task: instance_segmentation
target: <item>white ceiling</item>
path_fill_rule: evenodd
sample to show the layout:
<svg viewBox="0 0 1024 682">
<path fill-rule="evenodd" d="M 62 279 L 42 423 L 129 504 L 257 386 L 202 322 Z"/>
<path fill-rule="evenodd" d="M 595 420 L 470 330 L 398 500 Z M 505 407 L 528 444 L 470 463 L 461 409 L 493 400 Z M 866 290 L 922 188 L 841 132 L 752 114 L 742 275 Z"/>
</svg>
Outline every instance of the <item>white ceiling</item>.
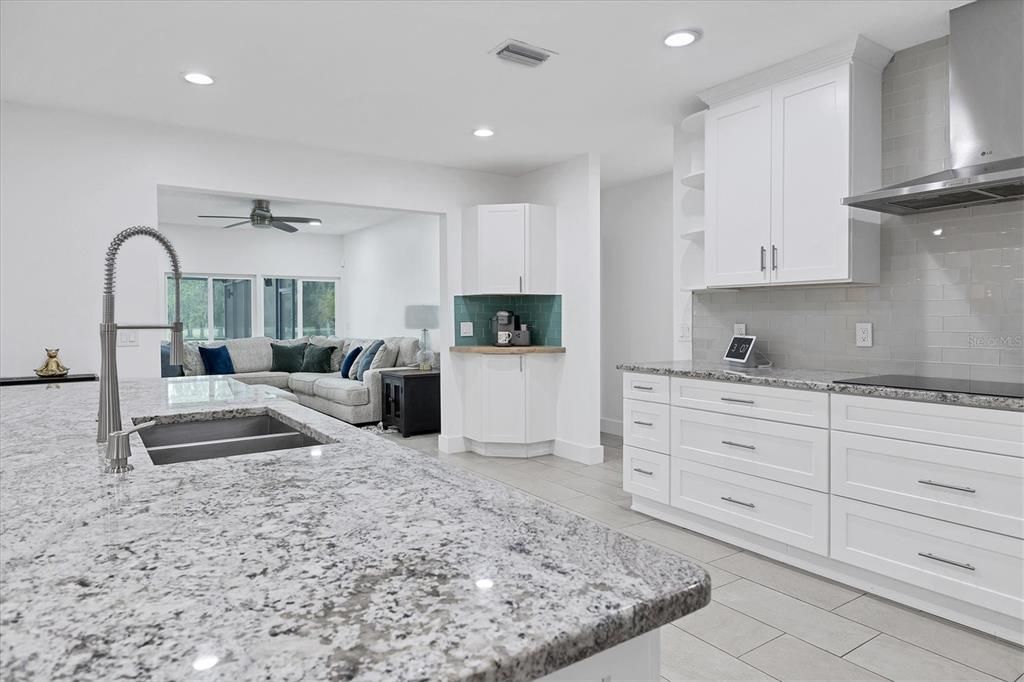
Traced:
<svg viewBox="0 0 1024 682">
<path fill-rule="evenodd" d="M 343 150 L 515 175 L 589 151 L 601 153 L 605 185 L 662 172 L 670 167 L 672 121 L 699 107 L 694 92 L 859 32 L 892 49 L 901 49 L 948 33 L 948 11 L 965 0 L 752 0 L 673 2 L 625 0 L 325 2 L 297 0 L 151 2 L 6 0 L 0 4 L 0 94 L 4 99 L 113 114 Z M 488 52 L 510 36 L 560 53 L 537 70 L 501 62 Z M 671 50 L 660 43 L 669 29 L 700 26 L 705 37 L 693 47 Z M 188 86 L 179 76 L 186 70 L 203 70 L 217 77 L 215 86 Z M 472 137 L 472 129 L 487 124 L 498 133 L 488 140 Z"/>
<path fill-rule="evenodd" d="M 406 213 L 398 211 L 323 203 L 241 195 L 230 195 L 191 189 L 161 186 L 158 190 L 158 223 L 162 226 L 197 226 L 212 229 L 219 229 L 248 217 L 254 198 L 266 198 L 270 200 L 270 210 L 275 216 L 320 218 L 323 222 L 322 226 L 294 224 L 302 234 L 317 234 L 341 235 L 392 220 Z M 224 219 L 200 219 L 197 215 L 216 215 L 241 216 L 238 220 Z M 250 225 L 243 225 L 231 229 L 239 232 L 258 229 Z"/>
</svg>

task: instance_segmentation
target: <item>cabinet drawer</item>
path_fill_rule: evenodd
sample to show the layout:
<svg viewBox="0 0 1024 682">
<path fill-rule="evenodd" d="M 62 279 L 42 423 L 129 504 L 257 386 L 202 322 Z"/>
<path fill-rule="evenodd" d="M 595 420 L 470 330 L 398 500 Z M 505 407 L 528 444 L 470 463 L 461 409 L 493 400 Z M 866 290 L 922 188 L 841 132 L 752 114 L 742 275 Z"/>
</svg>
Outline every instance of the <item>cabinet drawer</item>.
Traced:
<svg viewBox="0 0 1024 682">
<path fill-rule="evenodd" d="M 831 553 L 832 558 L 1002 613 L 1018 618 L 1024 605 L 1024 545 L 1017 539 L 865 503 L 832 496 Z"/>
<path fill-rule="evenodd" d="M 664 454 L 669 454 L 669 429 L 670 409 L 668 405 L 632 400 L 623 400 L 623 438 L 624 444 L 642 448 Z"/>
<path fill-rule="evenodd" d="M 849 395 L 833 395 L 832 399 L 831 416 L 833 429 L 987 452 L 1024 457 L 1024 413 L 1007 411 Z"/>
<path fill-rule="evenodd" d="M 828 553 L 828 515 L 829 495 L 673 457 L 671 461 L 670 505 L 794 546 L 823 555 Z"/>
<path fill-rule="evenodd" d="M 664 403 L 669 403 L 669 377 L 661 375 L 627 373 L 623 374 L 623 398 Z"/>
<path fill-rule="evenodd" d="M 672 406 L 672 455 L 703 463 L 828 493 L 828 430 L 683 408 Z"/>
<path fill-rule="evenodd" d="M 631 494 L 651 499 L 664 504 L 669 504 L 670 456 L 652 452 L 629 446 L 625 446 L 623 450 L 623 489 Z"/>
<path fill-rule="evenodd" d="M 835 494 L 1018 537 L 1024 537 L 1024 459 L 844 432 L 834 431 L 831 436 L 832 452 L 831 490 Z"/>
<path fill-rule="evenodd" d="M 749 417 L 753 417 L 808 426 L 827 428 L 829 424 L 828 393 L 748 385 L 730 382 L 701 380 L 673 377 L 671 381 L 671 405 Z"/>
</svg>

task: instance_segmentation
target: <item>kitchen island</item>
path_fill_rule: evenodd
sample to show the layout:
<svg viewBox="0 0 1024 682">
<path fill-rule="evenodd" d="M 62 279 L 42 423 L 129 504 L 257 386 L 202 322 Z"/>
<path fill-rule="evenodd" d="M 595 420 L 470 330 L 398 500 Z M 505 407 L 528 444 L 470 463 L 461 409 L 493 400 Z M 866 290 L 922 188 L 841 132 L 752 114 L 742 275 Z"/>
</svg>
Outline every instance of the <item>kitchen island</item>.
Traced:
<svg viewBox="0 0 1024 682">
<path fill-rule="evenodd" d="M 269 414 L 325 444 L 275 452 L 155 466 L 136 435 L 131 435 L 134 471 L 124 475 L 100 474 L 101 445 L 95 444 L 96 385 L 0 389 L 0 514 L 2 529 L 0 676 L 7 680 L 36 679 L 482 679 L 491 680 L 566 679 L 577 666 L 615 664 L 635 656 L 632 670 L 657 673 L 657 628 L 705 605 L 711 595 L 707 573 L 690 562 L 548 504 L 225 376 L 121 382 L 124 425 L 151 419 L 168 423 Z"/>
</svg>

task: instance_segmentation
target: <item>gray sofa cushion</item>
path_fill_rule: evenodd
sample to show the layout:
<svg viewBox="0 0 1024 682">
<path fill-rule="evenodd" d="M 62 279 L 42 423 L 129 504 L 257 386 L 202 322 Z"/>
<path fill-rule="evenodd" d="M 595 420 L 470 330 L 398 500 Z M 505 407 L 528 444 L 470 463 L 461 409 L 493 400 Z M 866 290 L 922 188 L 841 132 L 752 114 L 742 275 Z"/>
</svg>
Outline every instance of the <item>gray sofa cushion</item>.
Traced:
<svg viewBox="0 0 1024 682">
<path fill-rule="evenodd" d="M 297 372 L 289 374 L 288 383 L 288 388 L 295 393 L 314 395 L 314 385 L 318 380 L 334 375 L 319 373 Z"/>
<path fill-rule="evenodd" d="M 321 378 L 315 382 L 313 390 L 314 395 L 336 403 L 352 406 L 364 405 L 369 403 L 369 388 L 361 382 L 334 376 Z"/>
<path fill-rule="evenodd" d="M 416 360 L 416 355 L 420 347 L 419 339 L 415 337 L 390 337 L 385 339 L 386 343 L 397 345 L 399 350 L 397 359 L 394 366 L 401 367 L 411 366 L 415 364 Z"/>
<path fill-rule="evenodd" d="M 202 345 L 212 346 L 221 345 L 226 346 L 231 357 L 236 373 L 242 373 L 271 370 L 272 357 L 270 344 L 272 340 L 267 337 L 255 337 L 251 338 L 231 339 L 224 342 L 216 342 Z"/>
<path fill-rule="evenodd" d="M 253 385 L 260 384 L 267 385 L 282 389 L 288 389 L 289 374 L 287 372 L 257 371 L 259 372 L 238 373 L 230 377 L 246 384 Z"/>
</svg>

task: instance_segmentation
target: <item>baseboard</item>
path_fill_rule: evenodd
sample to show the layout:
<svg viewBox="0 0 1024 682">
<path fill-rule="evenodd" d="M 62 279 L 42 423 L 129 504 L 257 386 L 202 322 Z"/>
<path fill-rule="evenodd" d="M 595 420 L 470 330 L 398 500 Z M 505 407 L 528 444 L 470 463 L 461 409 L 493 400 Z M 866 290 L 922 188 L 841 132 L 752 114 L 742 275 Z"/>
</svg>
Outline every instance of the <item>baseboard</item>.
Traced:
<svg viewBox="0 0 1024 682">
<path fill-rule="evenodd" d="M 954 623 L 978 630 L 1019 645 L 1024 644 L 1024 634 L 1020 620 L 910 584 L 795 547 L 704 517 L 657 502 L 633 495 L 631 506 L 633 510 L 756 553 L 823 577 L 946 619 Z"/>
<path fill-rule="evenodd" d="M 586 446 L 559 439 L 555 441 L 554 454 L 563 458 L 589 465 L 602 463 L 604 460 L 604 447 L 600 445 L 592 446 Z"/>
<path fill-rule="evenodd" d="M 459 436 L 449 436 L 441 434 L 438 437 L 438 451 L 445 454 L 461 453 L 467 450 L 465 437 Z"/>
<path fill-rule="evenodd" d="M 537 457 L 554 453 L 554 441 L 541 441 L 533 443 L 503 443 L 483 442 L 465 438 L 466 450 L 489 457 L 524 458 Z"/>
<path fill-rule="evenodd" d="M 601 432 L 621 437 L 623 434 L 623 425 L 621 420 L 614 419 L 602 418 L 601 421 Z"/>
</svg>

